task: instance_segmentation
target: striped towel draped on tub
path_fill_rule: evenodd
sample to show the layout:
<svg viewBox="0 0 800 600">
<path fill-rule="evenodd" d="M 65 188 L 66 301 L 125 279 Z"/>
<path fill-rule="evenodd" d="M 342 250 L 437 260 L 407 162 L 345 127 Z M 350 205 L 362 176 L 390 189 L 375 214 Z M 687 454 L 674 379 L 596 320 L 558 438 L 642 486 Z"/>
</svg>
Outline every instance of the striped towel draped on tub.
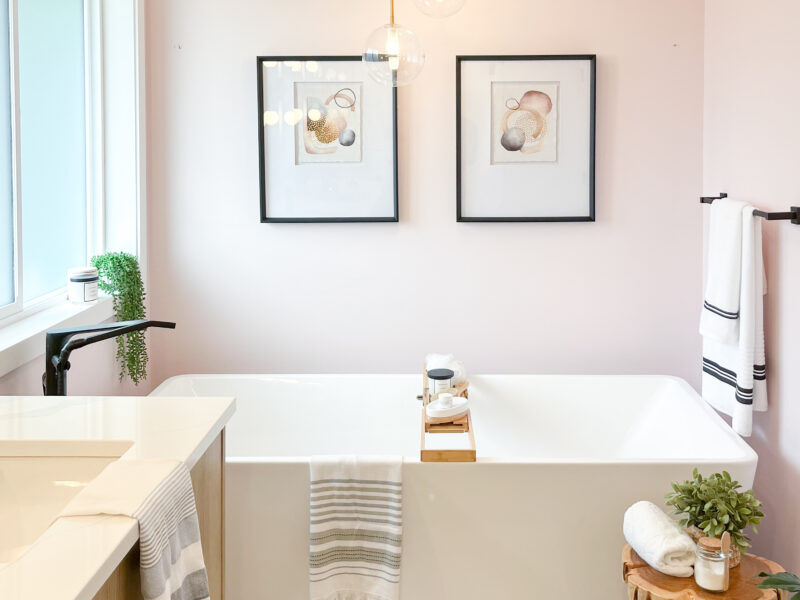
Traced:
<svg viewBox="0 0 800 600">
<path fill-rule="evenodd" d="M 209 600 L 208 580 L 201 547 L 199 524 L 190 474 L 183 462 L 172 460 L 118 460 L 106 467 L 95 480 L 75 497 L 61 513 L 61 517 L 104 515 L 121 515 L 138 519 L 139 529 L 141 590 L 145 600 Z"/>
<path fill-rule="evenodd" d="M 342 457 L 326 456 L 312 458 L 310 469 L 310 534 L 309 567 L 311 600 L 398 600 L 402 541 L 402 457 Z"/>
</svg>

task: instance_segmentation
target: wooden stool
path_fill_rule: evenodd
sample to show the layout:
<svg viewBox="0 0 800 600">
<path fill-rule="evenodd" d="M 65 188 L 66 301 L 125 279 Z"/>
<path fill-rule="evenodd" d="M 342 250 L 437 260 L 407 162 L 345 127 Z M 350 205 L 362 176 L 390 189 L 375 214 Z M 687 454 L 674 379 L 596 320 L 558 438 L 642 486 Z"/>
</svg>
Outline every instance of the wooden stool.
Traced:
<svg viewBox="0 0 800 600">
<path fill-rule="evenodd" d="M 781 566 L 764 558 L 748 554 L 742 556 L 740 565 L 730 570 L 730 586 L 728 592 L 711 592 L 697 586 L 693 577 L 681 578 L 668 576 L 651 567 L 627 544 L 622 551 L 622 567 L 623 579 L 627 584 L 629 600 L 788 600 L 788 594 L 784 591 L 760 589 L 756 586 L 760 579 L 756 576 L 761 572 L 774 573 L 785 571 Z"/>
</svg>

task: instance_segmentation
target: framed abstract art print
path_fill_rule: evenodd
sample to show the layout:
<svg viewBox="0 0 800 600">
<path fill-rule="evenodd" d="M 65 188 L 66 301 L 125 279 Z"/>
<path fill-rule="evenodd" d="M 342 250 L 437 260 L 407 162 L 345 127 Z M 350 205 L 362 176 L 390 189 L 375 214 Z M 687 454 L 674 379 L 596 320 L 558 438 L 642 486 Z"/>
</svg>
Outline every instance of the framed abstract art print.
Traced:
<svg viewBox="0 0 800 600">
<path fill-rule="evenodd" d="M 257 60 L 260 208 L 261 221 L 265 223 L 292 222 L 358 222 L 398 220 L 396 89 L 382 86 L 368 77 L 360 56 L 259 56 Z"/>
<path fill-rule="evenodd" d="M 456 56 L 457 197 L 457 221 L 594 221 L 595 55 L 515 56 Z"/>
</svg>

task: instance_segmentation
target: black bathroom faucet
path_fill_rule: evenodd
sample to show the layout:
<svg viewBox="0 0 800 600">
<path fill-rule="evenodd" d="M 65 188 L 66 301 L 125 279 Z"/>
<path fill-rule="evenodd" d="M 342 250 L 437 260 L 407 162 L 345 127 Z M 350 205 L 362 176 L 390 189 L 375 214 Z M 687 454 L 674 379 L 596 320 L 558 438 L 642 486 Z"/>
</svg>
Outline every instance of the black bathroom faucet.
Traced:
<svg viewBox="0 0 800 600">
<path fill-rule="evenodd" d="M 69 357 L 72 351 L 94 343 L 150 327 L 156 327 L 173 329 L 177 326 L 174 322 L 143 320 L 135 320 L 78 327 L 56 329 L 46 332 L 46 370 L 42 377 L 44 396 L 66 396 L 66 378 L 67 372 L 70 368 Z M 96 333 L 96 335 L 72 339 L 76 334 Z"/>
</svg>

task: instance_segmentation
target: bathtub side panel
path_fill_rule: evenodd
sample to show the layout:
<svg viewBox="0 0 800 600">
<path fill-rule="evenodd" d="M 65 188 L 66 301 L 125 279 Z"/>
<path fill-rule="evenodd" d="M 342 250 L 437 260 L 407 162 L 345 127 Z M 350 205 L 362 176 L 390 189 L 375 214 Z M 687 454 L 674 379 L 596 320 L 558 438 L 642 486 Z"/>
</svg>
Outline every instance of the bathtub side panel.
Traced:
<svg viewBox="0 0 800 600">
<path fill-rule="evenodd" d="M 692 465 L 537 464 L 523 465 L 410 465 L 405 469 L 404 494 L 405 535 L 403 553 L 402 600 L 484 600 L 491 597 L 524 600 L 531 598 L 590 598 L 594 600 L 617 600 L 627 595 L 621 578 L 622 522 L 625 509 L 637 500 L 646 499 L 662 505 L 664 494 L 670 490 L 670 482 L 691 477 Z M 744 483 L 752 483 L 752 465 L 705 465 L 704 472 L 725 468 Z"/>
<path fill-rule="evenodd" d="M 642 498 L 661 504 L 671 482 L 689 478 L 692 464 L 436 464 L 406 463 L 404 470 L 404 529 L 401 600 L 466 600 L 586 597 L 595 600 L 616 600 L 625 596 L 619 561 L 623 543 L 622 518 L 626 507 Z M 306 463 L 229 463 L 227 479 L 227 600 L 299 600 L 308 598 L 307 568 L 308 546 L 308 467 Z M 752 484 L 755 464 L 704 464 L 703 473 L 726 469 L 746 486 Z M 584 588 L 586 581 L 594 582 L 591 591 Z"/>
<path fill-rule="evenodd" d="M 308 600 L 308 511 L 309 477 L 308 464 L 303 462 L 292 463 L 264 462 L 243 463 L 228 461 L 225 481 L 226 483 L 226 600 Z"/>
</svg>

